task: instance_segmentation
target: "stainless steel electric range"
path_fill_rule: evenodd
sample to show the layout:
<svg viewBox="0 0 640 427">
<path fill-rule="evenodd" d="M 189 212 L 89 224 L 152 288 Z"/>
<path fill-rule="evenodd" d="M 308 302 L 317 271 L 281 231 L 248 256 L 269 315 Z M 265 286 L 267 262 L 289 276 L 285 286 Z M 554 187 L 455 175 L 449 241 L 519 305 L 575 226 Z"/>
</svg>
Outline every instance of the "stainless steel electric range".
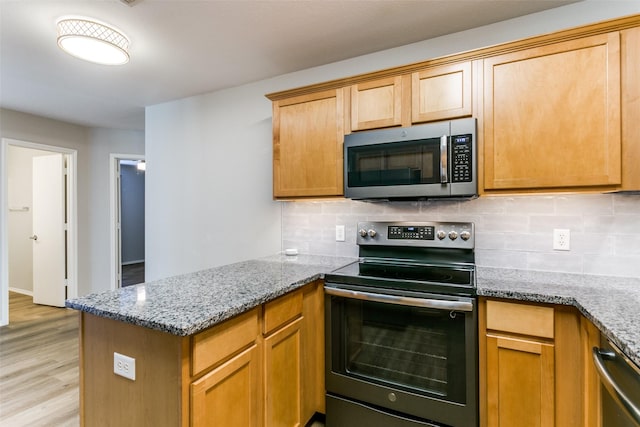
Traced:
<svg viewBox="0 0 640 427">
<path fill-rule="evenodd" d="M 395 427 L 428 426 L 471 427 L 478 425 L 478 394 L 477 327 L 474 242 L 474 223 L 446 222 L 362 222 L 358 226 L 359 261 L 325 275 L 326 313 L 326 427 Z"/>
</svg>

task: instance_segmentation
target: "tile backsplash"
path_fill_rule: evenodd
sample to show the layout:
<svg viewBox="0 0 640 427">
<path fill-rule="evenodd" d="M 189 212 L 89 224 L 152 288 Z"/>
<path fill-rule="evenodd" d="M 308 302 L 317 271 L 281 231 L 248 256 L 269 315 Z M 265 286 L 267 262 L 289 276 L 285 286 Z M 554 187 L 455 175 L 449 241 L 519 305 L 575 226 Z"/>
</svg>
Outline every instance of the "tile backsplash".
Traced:
<svg viewBox="0 0 640 427">
<path fill-rule="evenodd" d="M 357 256 L 358 250 L 355 240 L 357 222 L 390 220 L 416 221 L 442 220 L 475 222 L 476 228 L 476 263 L 481 266 L 618 276 L 640 277 L 640 194 L 589 194 L 578 195 L 485 196 L 472 200 L 435 200 L 408 202 L 365 202 L 349 200 L 282 202 L 282 249 L 297 248 L 299 252 L 323 255 Z M 570 251 L 556 251 L 552 249 L 553 232 L 555 228 L 570 229 Z M 335 242 L 335 225 L 346 225 L 346 242 Z"/>
</svg>

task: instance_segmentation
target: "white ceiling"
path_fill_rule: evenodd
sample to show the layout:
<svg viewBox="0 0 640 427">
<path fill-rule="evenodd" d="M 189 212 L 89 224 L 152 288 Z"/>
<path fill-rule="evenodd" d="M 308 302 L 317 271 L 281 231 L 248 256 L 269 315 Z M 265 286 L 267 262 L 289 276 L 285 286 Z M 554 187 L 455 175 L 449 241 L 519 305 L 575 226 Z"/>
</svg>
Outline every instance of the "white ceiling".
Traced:
<svg viewBox="0 0 640 427">
<path fill-rule="evenodd" d="M 144 107 L 193 95 L 209 92 L 395 47 L 564 5 L 574 1 L 536 0 L 412 0 L 338 1 L 324 0 L 299 1 L 264 0 L 258 1 L 236 0 L 139 0 L 131 7 L 117 0 L 0 0 L 0 106 L 82 125 L 128 129 L 144 129 Z M 81 15 L 95 18 L 118 27 L 129 36 L 131 61 L 123 66 L 103 66 L 81 61 L 62 52 L 56 45 L 56 19 L 65 15 Z"/>
</svg>

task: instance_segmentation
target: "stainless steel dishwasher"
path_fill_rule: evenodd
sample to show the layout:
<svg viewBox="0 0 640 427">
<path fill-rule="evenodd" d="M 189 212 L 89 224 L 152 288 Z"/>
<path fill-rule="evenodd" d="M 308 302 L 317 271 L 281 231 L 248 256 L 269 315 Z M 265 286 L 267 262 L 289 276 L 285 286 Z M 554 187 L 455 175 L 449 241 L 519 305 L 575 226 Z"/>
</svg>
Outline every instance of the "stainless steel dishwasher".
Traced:
<svg viewBox="0 0 640 427">
<path fill-rule="evenodd" d="M 640 368 L 631 361 L 614 345 L 605 337 L 601 335 L 600 348 L 594 346 L 593 353 L 593 360 L 600 379 L 601 389 L 601 401 L 602 427 L 640 427 Z"/>
</svg>

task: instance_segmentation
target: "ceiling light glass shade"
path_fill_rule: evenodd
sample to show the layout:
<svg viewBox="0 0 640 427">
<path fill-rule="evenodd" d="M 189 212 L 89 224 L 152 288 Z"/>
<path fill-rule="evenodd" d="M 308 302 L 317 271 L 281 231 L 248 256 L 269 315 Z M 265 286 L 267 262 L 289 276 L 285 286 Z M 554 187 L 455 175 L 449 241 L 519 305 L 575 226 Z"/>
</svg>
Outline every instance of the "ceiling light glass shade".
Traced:
<svg viewBox="0 0 640 427">
<path fill-rule="evenodd" d="M 128 49 L 129 41 L 127 37 L 119 31 L 107 25 L 88 18 L 62 18 L 57 21 L 58 37 L 57 42 L 60 48 L 71 55 L 81 59 L 96 63 L 108 65 L 119 65 L 127 63 L 129 59 Z"/>
</svg>

